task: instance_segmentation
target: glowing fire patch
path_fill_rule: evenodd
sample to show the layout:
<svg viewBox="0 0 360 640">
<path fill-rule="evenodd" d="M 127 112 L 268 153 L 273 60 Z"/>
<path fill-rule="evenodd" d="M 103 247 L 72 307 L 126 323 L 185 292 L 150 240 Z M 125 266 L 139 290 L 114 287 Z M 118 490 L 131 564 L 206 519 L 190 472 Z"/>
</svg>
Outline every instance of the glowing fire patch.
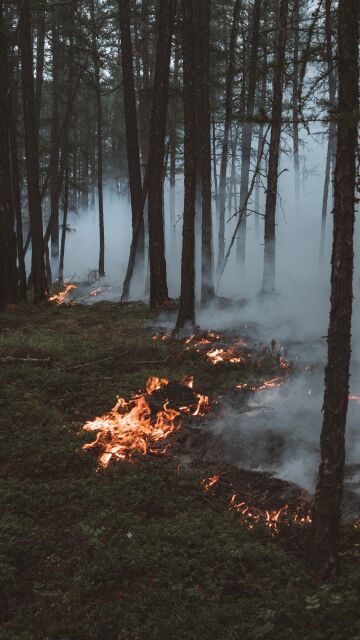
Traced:
<svg viewBox="0 0 360 640">
<path fill-rule="evenodd" d="M 303 505 L 296 508 L 295 511 L 290 509 L 287 503 L 279 509 L 272 510 L 266 509 L 262 509 L 243 500 L 239 499 L 235 492 L 233 493 L 229 504 L 229 511 L 235 511 L 240 517 L 240 525 L 252 529 L 258 524 L 263 524 L 273 533 L 279 533 L 279 527 L 281 523 L 287 525 L 291 523 L 303 526 L 309 525 L 312 521 L 310 513 Z M 214 488 L 221 478 L 221 474 L 217 474 L 204 479 L 201 483 L 204 491 L 211 495 L 215 495 Z"/>
<path fill-rule="evenodd" d="M 207 358 L 214 364 L 217 364 L 222 362 L 233 363 L 240 363 L 245 361 L 245 358 L 236 355 L 232 348 L 227 349 L 219 348 L 217 349 L 215 348 L 210 350 L 206 354 Z"/>
<path fill-rule="evenodd" d="M 65 285 L 64 289 L 60 292 L 49 297 L 49 301 L 51 302 L 55 302 L 58 306 L 60 306 L 64 304 L 70 304 L 71 302 L 69 295 L 71 291 L 77 288 L 76 285 L 70 283 Z"/>
<path fill-rule="evenodd" d="M 84 449 L 95 449 L 100 451 L 100 464 L 107 466 L 111 460 L 130 460 L 135 456 L 150 454 L 161 455 L 166 453 L 163 443 L 180 425 L 179 417 L 183 413 L 189 413 L 195 416 L 204 415 L 209 405 L 208 396 L 196 394 L 196 403 L 175 408 L 170 408 L 168 399 L 164 402 L 159 410 L 154 412 L 150 405 L 154 393 L 169 384 L 168 380 L 164 378 L 150 377 L 146 385 L 146 392 L 133 395 L 128 402 L 121 398 L 110 412 L 85 424 L 83 428 L 86 431 L 93 431 L 98 432 L 95 441 L 85 445 Z M 191 387 L 193 380 L 188 378 L 186 386 Z"/>
</svg>

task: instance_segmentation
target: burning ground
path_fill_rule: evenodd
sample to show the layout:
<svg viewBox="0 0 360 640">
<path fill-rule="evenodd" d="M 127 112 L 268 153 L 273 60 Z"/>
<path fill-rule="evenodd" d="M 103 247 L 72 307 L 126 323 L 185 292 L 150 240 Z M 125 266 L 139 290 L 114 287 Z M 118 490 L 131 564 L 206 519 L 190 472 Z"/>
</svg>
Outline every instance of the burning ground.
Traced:
<svg viewBox="0 0 360 640">
<path fill-rule="evenodd" d="M 0 473 L 2 518 L 0 542 L 1 640 L 130 639 L 189 639 L 272 638 L 345 639 L 356 638 L 360 573 L 354 560 L 358 557 L 358 533 L 351 526 L 343 531 L 344 574 L 338 583 L 319 588 L 306 573 L 303 557 L 307 527 L 288 528 L 289 536 L 268 536 L 266 523 L 267 511 L 273 519 L 286 502 L 298 504 L 299 488 L 250 470 L 241 471 L 214 458 L 217 439 L 204 433 L 207 419 L 221 417 L 221 396 L 231 393 L 239 400 L 259 395 L 254 390 L 265 383 L 277 385 L 286 374 L 274 347 L 254 354 L 250 346 L 241 344 L 229 355 L 227 341 L 196 345 L 194 339 L 187 349 L 177 341 L 157 339 L 144 327 L 155 320 L 141 305 L 114 305 L 103 302 L 90 307 L 75 305 L 11 311 L 1 317 L 0 422 L 1 426 Z M 82 428 L 94 423 L 95 418 L 117 414 L 117 420 L 139 405 L 139 396 L 144 396 L 151 412 L 143 405 L 139 406 L 154 427 L 160 411 L 176 411 L 180 415 L 166 414 L 174 426 L 166 437 L 155 440 L 145 433 L 146 454 L 132 454 L 127 442 L 117 453 L 125 459 L 98 467 L 105 442 L 83 449 L 96 440 L 99 430 Z M 202 417 L 196 414 L 200 395 L 209 397 L 210 411 Z M 156 388 L 144 388 L 150 376 L 171 381 Z M 261 510 L 260 525 L 240 527 L 240 520 L 256 521 Z M 210 361 L 225 353 L 228 363 Z M 195 376 L 193 390 L 189 384 L 189 375 Z M 125 399 L 118 407 L 117 396 Z"/>
</svg>

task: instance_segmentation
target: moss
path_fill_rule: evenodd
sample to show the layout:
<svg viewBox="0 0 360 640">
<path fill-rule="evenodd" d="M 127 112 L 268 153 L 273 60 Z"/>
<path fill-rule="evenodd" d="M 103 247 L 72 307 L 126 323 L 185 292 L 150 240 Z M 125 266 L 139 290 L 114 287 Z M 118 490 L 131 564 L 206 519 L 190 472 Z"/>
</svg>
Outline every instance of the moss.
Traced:
<svg viewBox="0 0 360 640">
<path fill-rule="evenodd" d="M 297 638 L 304 640 L 355 639 L 360 632 L 358 606 L 360 571 L 358 564 L 358 532 L 349 532 L 343 540 L 344 573 L 338 582 L 320 587 L 310 579 L 302 558 L 287 550 L 280 539 L 271 541 L 261 528 L 250 532 L 239 527 L 236 518 L 222 501 L 203 497 L 199 477 L 160 462 L 114 465 L 106 471 L 96 471 L 96 457 L 82 451 L 82 444 L 89 436 L 79 430 L 84 421 L 112 408 L 116 394 L 128 396 L 154 374 L 180 380 L 185 374 L 194 373 L 201 391 L 212 393 L 228 389 L 238 382 L 250 382 L 258 376 L 277 373 L 277 363 L 270 357 L 258 364 L 255 359 L 243 367 L 213 366 L 195 352 L 183 352 L 177 342 L 154 341 L 146 327 L 153 317 L 144 306 L 98 304 L 91 307 L 20 309 L 0 316 L 0 356 L 46 358 L 44 364 L 5 361 L 0 371 L 0 600 L 3 610 L 0 620 L 0 640 L 179 640 Z M 93 361 L 92 366 L 78 366 Z"/>
</svg>

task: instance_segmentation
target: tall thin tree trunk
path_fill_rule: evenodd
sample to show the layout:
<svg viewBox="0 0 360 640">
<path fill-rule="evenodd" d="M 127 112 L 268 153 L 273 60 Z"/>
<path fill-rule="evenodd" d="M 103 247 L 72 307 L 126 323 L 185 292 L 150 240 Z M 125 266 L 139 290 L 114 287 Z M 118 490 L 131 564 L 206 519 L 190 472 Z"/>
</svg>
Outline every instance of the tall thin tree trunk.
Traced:
<svg viewBox="0 0 360 640">
<path fill-rule="evenodd" d="M 326 43 L 326 52 L 328 79 L 329 103 L 329 111 L 331 119 L 329 126 L 328 141 L 323 194 L 321 228 L 320 251 L 320 261 L 323 262 L 325 246 L 326 225 L 328 208 L 329 190 L 331 179 L 331 171 L 334 166 L 334 162 L 336 141 L 336 123 L 333 117 L 333 113 L 336 107 L 336 86 L 332 38 L 332 21 L 331 10 L 332 0 L 325 0 L 325 21 Z"/>
<path fill-rule="evenodd" d="M 240 210 L 242 210 L 248 192 L 249 182 L 252 140 L 254 108 L 255 104 L 255 95 L 257 79 L 258 54 L 260 34 L 261 4 L 262 0 L 255 0 L 253 6 L 251 36 L 250 60 L 248 74 L 249 74 L 245 121 L 242 128 L 241 157 L 240 201 Z M 242 269 L 244 268 L 246 256 L 246 238 L 247 216 L 245 211 L 241 220 L 237 245 L 237 261 Z"/>
<path fill-rule="evenodd" d="M 19 165 L 18 145 L 17 124 L 18 100 L 18 93 L 17 70 L 14 71 L 11 81 L 11 95 L 12 99 L 11 106 L 9 110 L 9 132 L 10 142 L 11 164 L 12 175 L 11 176 L 13 201 L 15 210 L 16 226 L 17 257 L 18 263 L 19 291 L 19 299 L 26 302 L 27 297 L 26 272 L 24 250 L 22 213 L 21 196 L 21 181 Z"/>
<path fill-rule="evenodd" d="M 63 210 L 63 218 L 61 234 L 60 254 L 59 263 L 59 274 L 58 279 L 60 284 L 63 284 L 64 268 L 65 246 L 66 241 L 67 225 L 69 205 L 69 177 L 68 154 L 68 150 L 66 150 L 66 161 L 64 181 L 64 187 Z"/>
<path fill-rule="evenodd" d="M 267 78 L 267 44 L 265 40 L 263 46 L 263 62 L 262 77 L 260 103 L 260 113 L 263 115 L 259 127 L 257 152 L 257 165 L 259 165 L 259 174 L 261 173 L 261 150 L 263 146 L 264 130 L 264 118 L 266 111 Z M 260 216 L 260 199 L 261 177 L 262 176 L 258 175 L 256 179 L 255 192 L 255 235 L 257 242 L 260 237 L 260 226 L 259 222 Z M 267 5 L 267 1 L 265 0 L 263 7 L 263 13 L 266 17 Z"/>
<path fill-rule="evenodd" d="M 293 144 L 294 166 L 295 196 L 295 208 L 298 214 L 300 199 L 300 175 L 299 152 L 299 97 L 298 93 L 299 77 L 299 37 L 300 21 L 299 0 L 294 0 L 293 13 L 294 48 L 293 53 L 293 64 L 292 87 L 293 115 Z"/>
<path fill-rule="evenodd" d="M 195 58 L 194 43 L 195 37 L 194 22 L 194 0 L 187 0 L 182 0 L 183 16 L 183 62 L 184 84 L 184 177 L 185 183 L 184 206 L 183 235 L 181 277 L 181 289 L 179 311 L 175 331 L 180 331 L 188 326 L 191 330 L 195 324 L 195 220 L 196 198 L 196 162 L 197 158 L 196 139 L 196 118 L 194 108 L 196 98 L 195 77 Z"/>
<path fill-rule="evenodd" d="M 24 124 L 25 132 L 25 147 L 29 213 L 30 219 L 30 228 L 32 240 L 32 277 L 34 288 L 34 302 L 38 303 L 48 298 L 48 290 L 45 272 L 42 215 L 41 204 L 41 199 L 39 185 L 39 157 L 37 121 L 36 114 L 34 94 L 33 63 L 33 52 L 31 34 L 31 19 L 30 0 L 23 0 L 20 17 L 20 40 L 22 71 Z"/>
<path fill-rule="evenodd" d="M 17 258 L 15 228 L 15 219 L 11 185 L 11 164 L 9 135 L 10 127 L 10 120 L 9 115 L 12 110 L 11 78 L 9 64 L 9 44 L 3 14 L 3 2 L 0 2 L 0 146 L 1 150 L 0 157 L 0 281 L 0 310 L 8 303 L 16 303 L 18 299 L 18 287 Z"/>
<path fill-rule="evenodd" d="M 57 142 L 59 131 L 59 108 L 60 88 L 59 84 L 60 62 L 60 53 L 59 49 L 60 45 L 59 30 L 57 23 L 57 11 L 55 10 L 52 18 L 53 22 L 52 31 L 52 104 L 51 127 L 51 155 L 56 155 L 51 167 L 50 176 L 51 236 L 51 261 L 56 271 L 58 267 L 59 251 L 59 182 L 60 178 L 59 173 L 59 159 L 60 151 Z"/>
<path fill-rule="evenodd" d="M 163 212 L 163 183 L 166 127 L 168 100 L 171 46 L 176 7 L 176 0 L 160 0 L 157 21 L 158 36 L 154 80 L 154 86 L 150 133 L 148 172 L 148 210 L 149 232 L 150 274 L 150 306 L 154 308 L 159 307 L 168 300 L 168 293 L 166 273 L 165 246 Z"/>
<path fill-rule="evenodd" d="M 142 218 L 141 227 L 136 245 L 137 251 L 137 256 L 136 260 L 139 271 L 144 271 L 144 228 L 142 202 L 142 182 L 140 158 L 136 101 L 133 64 L 133 51 L 131 38 L 130 19 L 130 5 L 129 0 L 119 0 L 119 17 L 121 37 L 121 47 L 123 78 L 123 88 L 128 167 L 130 191 L 132 211 L 132 229 L 134 234 L 138 220 Z M 125 299 L 128 298 L 129 290 L 123 292 Z"/>
<path fill-rule="evenodd" d="M 211 124 L 210 101 L 210 80 L 209 76 L 210 68 L 210 38 L 211 4 L 210 0 L 195 0 L 201 3 L 201 9 L 200 13 L 202 20 L 200 35 L 201 55 L 201 109 L 200 113 L 201 121 L 198 126 L 201 128 L 201 140 L 202 146 L 201 153 L 202 193 L 202 225 L 201 274 L 201 298 L 202 304 L 205 304 L 214 297 L 213 258 L 213 233 L 212 216 L 211 183 Z"/>
<path fill-rule="evenodd" d="M 285 60 L 287 25 L 288 0 L 280 0 L 278 24 L 277 45 L 275 60 L 272 101 L 271 128 L 271 135 L 269 151 L 269 164 L 267 182 L 265 213 L 264 252 L 264 262 L 262 288 L 262 294 L 271 294 L 275 292 L 275 231 L 276 225 L 275 221 L 278 181 L 278 171 L 280 151 L 280 141 L 282 121 L 283 86 Z"/>
<path fill-rule="evenodd" d="M 170 233 L 172 254 L 176 256 L 176 233 L 175 229 L 176 219 L 176 162 L 177 140 L 177 115 L 178 111 L 177 106 L 177 99 L 176 90 L 178 82 L 178 48 L 175 44 L 174 63 L 174 73 L 173 77 L 174 85 L 174 95 L 171 101 L 170 144 L 170 226 Z"/>
<path fill-rule="evenodd" d="M 36 12 L 37 20 L 36 47 L 36 69 L 35 92 L 36 128 L 38 132 L 40 128 L 40 122 L 42 99 L 43 81 L 45 58 L 45 47 L 46 25 L 46 20 L 45 9 L 43 0 L 40 0 L 37 6 Z"/>
<path fill-rule="evenodd" d="M 215 112 L 215 108 L 213 105 L 212 114 L 212 120 L 211 124 L 212 128 L 212 152 L 213 174 L 214 185 L 215 199 L 215 205 L 217 217 L 219 217 L 219 204 L 218 181 L 217 167 L 216 144 L 216 133 Z"/>
<path fill-rule="evenodd" d="M 339 98 L 334 200 L 334 221 L 331 280 L 331 306 L 328 336 L 328 361 L 325 371 L 324 411 L 321 438 L 321 461 L 314 505 L 312 532 L 312 560 L 315 570 L 327 579 L 339 573 L 339 559 L 338 554 L 341 519 L 341 506 L 343 490 L 345 451 L 345 433 L 349 388 L 349 372 L 351 348 L 351 326 L 353 285 L 353 245 L 355 198 L 356 157 L 359 99 L 358 47 L 359 43 L 358 24 L 360 9 L 358 0 L 339 0 L 338 12 L 339 32 Z"/>
<path fill-rule="evenodd" d="M 232 23 L 229 53 L 229 62 L 226 75 L 225 123 L 224 124 L 223 143 L 221 161 L 219 187 L 219 226 L 218 251 L 217 272 L 221 272 L 224 259 L 225 245 L 225 220 L 226 198 L 226 179 L 228 156 L 230 126 L 231 126 L 233 107 L 233 90 L 235 74 L 235 61 L 236 47 L 239 28 L 239 18 L 241 6 L 241 0 L 235 0 Z"/>
<path fill-rule="evenodd" d="M 103 186 L 103 159 L 102 136 L 102 105 L 101 94 L 100 71 L 100 64 L 97 39 L 97 30 L 95 10 L 95 0 L 90 0 L 91 26 L 92 50 L 94 69 L 95 90 L 96 98 L 96 132 L 97 154 L 97 176 L 98 198 L 99 228 L 99 278 L 105 277 L 105 247 L 104 224 Z"/>
</svg>

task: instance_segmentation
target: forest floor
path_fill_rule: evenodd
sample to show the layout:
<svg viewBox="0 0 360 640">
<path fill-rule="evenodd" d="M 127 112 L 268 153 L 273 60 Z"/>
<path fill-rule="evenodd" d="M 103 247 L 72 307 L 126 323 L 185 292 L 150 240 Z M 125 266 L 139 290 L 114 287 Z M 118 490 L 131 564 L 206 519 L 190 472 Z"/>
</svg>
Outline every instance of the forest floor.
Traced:
<svg viewBox="0 0 360 640">
<path fill-rule="evenodd" d="M 84 305 L 29 307 L 8 310 L 0 318 L 0 640 L 260 640 L 265 639 L 356 640 L 360 638 L 359 598 L 360 582 L 360 530 L 345 526 L 342 544 L 342 575 L 335 583 L 319 584 L 309 573 L 306 565 L 307 527 L 296 533 L 294 545 L 289 536 L 271 535 L 265 526 L 241 527 L 236 513 L 229 511 L 228 500 L 203 494 L 201 471 L 180 468 L 178 464 L 148 457 L 136 463 L 118 462 L 100 470 L 95 452 L 83 450 L 83 445 L 95 437 L 81 429 L 85 422 L 112 409 L 117 396 L 127 397 L 143 387 L 151 374 L 180 382 L 185 375 L 194 375 L 197 389 L 211 397 L 228 391 L 237 382 L 253 384 L 255 378 L 280 374 L 278 361 L 270 356 L 254 367 L 254 361 L 240 365 L 223 364 L 215 367 L 195 350 L 180 350 L 177 342 L 153 340 L 150 327 L 156 318 L 141 304 L 123 305 L 102 302 L 89 307 Z"/>
</svg>

